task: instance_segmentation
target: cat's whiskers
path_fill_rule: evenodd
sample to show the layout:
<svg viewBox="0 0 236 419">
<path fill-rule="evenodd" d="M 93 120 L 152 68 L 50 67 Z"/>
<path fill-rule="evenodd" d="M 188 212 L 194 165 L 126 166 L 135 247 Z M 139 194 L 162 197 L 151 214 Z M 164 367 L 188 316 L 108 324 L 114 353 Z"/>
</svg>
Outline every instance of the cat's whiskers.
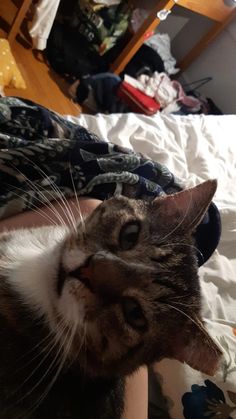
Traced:
<svg viewBox="0 0 236 419">
<path fill-rule="evenodd" d="M 68 329 L 67 325 L 64 325 L 64 328 L 61 329 L 59 334 L 57 333 L 54 334 L 54 337 L 44 349 L 45 354 L 39 363 L 34 369 L 25 379 L 16 390 L 15 392 L 18 392 L 30 379 L 38 370 L 48 358 L 49 356 L 55 348 L 60 342 L 63 335 L 66 329 Z M 19 402 L 23 400 L 33 392 L 43 380 L 46 376 L 50 370 L 51 369 L 48 369 L 41 378 L 35 386 L 33 386 L 26 394 L 25 392 L 24 396 L 17 401 Z M 59 356 L 60 352 L 60 348 L 59 348 L 54 359 L 53 363 Z M 25 364 L 25 366 L 26 366 L 34 361 L 33 360 L 37 358 L 38 356 L 37 354 L 37 356 L 31 359 L 29 363 Z M 51 366 L 52 368 L 52 362 L 51 364 L 50 368 Z"/>
<path fill-rule="evenodd" d="M 192 226 L 196 225 L 195 224 L 195 222 L 198 218 L 199 220 L 199 217 L 202 212 L 201 207 L 198 212 L 197 212 L 195 216 L 192 220 L 190 224 L 188 226 L 189 229 L 192 230 Z"/>
<path fill-rule="evenodd" d="M 81 344 L 79 350 L 79 354 L 81 351 L 83 347 L 85 354 L 86 356 L 87 342 L 87 321 L 85 320 L 84 319 L 83 335 L 82 339 L 81 340 Z"/>
<path fill-rule="evenodd" d="M 62 370 L 63 369 L 68 357 L 75 335 L 78 326 L 79 325 L 75 323 L 72 329 L 68 329 L 64 340 L 60 348 L 60 352 L 64 353 L 65 354 L 61 357 L 61 361 L 56 373 L 55 374 L 53 378 L 42 394 L 37 400 L 26 415 L 24 419 L 28 417 L 37 409 L 48 394 L 56 381 Z M 51 369 L 51 365 L 46 373 L 47 375 L 50 371 Z M 37 383 L 40 384 L 41 380 Z M 51 362 L 54 363 L 55 360 Z"/>
<path fill-rule="evenodd" d="M 172 296 L 171 298 L 173 301 L 174 299 L 177 300 L 175 299 L 180 300 L 183 301 L 181 300 L 188 298 L 186 297 L 190 297 L 193 295 L 189 293 L 190 294 L 178 295 Z"/>
<path fill-rule="evenodd" d="M 163 237 L 162 238 L 160 242 L 161 244 L 164 241 L 176 231 L 183 223 L 187 217 L 190 207 L 191 209 L 192 199 L 192 194 L 190 189 L 189 193 L 190 197 L 188 205 L 184 214 L 184 215 L 180 221 L 172 230 Z M 194 220 L 198 218 L 196 216 L 196 218 Z"/>
<path fill-rule="evenodd" d="M 177 307 L 167 304 L 167 306 L 168 306 L 179 312 L 191 320 L 204 335 L 207 340 L 208 340 L 208 344 L 210 345 L 212 350 L 216 353 L 217 357 L 219 356 L 218 350 L 216 344 L 215 346 L 214 342 L 206 332 L 206 330 L 204 327 L 203 323 L 198 318 L 194 319 L 186 313 L 180 309 L 177 308 Z"/>
<path fill-rule="evenodd" d="M 59 202 L 56 198 L 56 201 L 60 207 L 62 211 L 66 217 L 70 226 L 70 222 L 75 231 L 76 231 L 76 221 L 74 215 L 62 193 L 58 186 L 52 180 L 46 173 L 45 171 L 44 171 L 32 160 L 29 157 L 25 156 L 26 159 L 33 164 L 33 165 L 38 171 L 42 176 L 42 179 L 49 181 L 49 183 L 56 194 L 58 194 Z M 60 200 L 62 202 L 62 206 L 60 202 Z M 49 195 L 53 196 L 52 194 Z"/>
<path fill-rule="evenodd" d="M 51 191 L 50 191 L 45 188 L 44 187 L 45 192 L 46 192 L 51 196 L 52 200 L 49 199 L 45 194 L 42 187 L 40 188 L 26 177 L 25 180 L 30 186 L 31 188 L 37 192 L 44 201 L 44 205 L 48 205 L 46 206 L 51 209 L 54 214 L 55 214 L 58 220 L 62 225 L 66 225 L 65 221 L 53 203 L 55 201 L 59 206 L 66 217 L 68 224 L 73 226 L 73 224 L 70 220 L 67 213 L 64 210 L 64 209 L 58 201 L 58 192 L 55 192 L 56 196 L 51 193 Z"/>
<path fill-rule="evenodd" d="M 52 339 L 55 338 L 56 332 L 57 334 L 58 328 L 60 331 L 61 326 L 63 326 L 64 320 L 60 319 L 56 325 L 54 329 L 50 329 L 46 336 L 35 345 L 31 348 L 19 358 L 18 357 L 18 362 L 20 362 L 37 350 L 38 350 L 38 353 L 26 363 L 23 364 L 20 368 L 15 371 L 15 373 L 17 373 L 23 369 L 28 365 L 33 362 L 36 358 L 42 355 L 42 352 L 46 352 L 48 348 L 51 344 L 52 343 Z M 40 350 L 39 350 L 42 345 L 44 349 Z M 46 347 L 43 345 L 47 344 L 47 346 Z M 46 343 L 49 341 L 49 344 Z"/>
<path fill-rule="evenodd" d="M 80 204 L 78 199 L 78 195 L 76 190 L 75 185 L 71 168 L 71 164 L 69 167 L 69 168 L 72 184 L 76 200 L 77 206 L 79 208 L 77 208 L 79 215 L 81 223 L 82 231 L 83 235 L 84 234 L 86 233 L 86 229 L 84 220 L 81 209 Z"/>
<path fill-rule="evenodd" d="M 161 245 L 161 248 L 168 247 L 168 248 L 171 247 L 175 248 L 173 247 L 177 246 L 184 246 L 189 247 L 193 249 L 200 255 L 204 262 L 203 256 L 201 252 L 196 246 L 180 242 L 177 243 Z"/>
<path fill-rule="evenodd" d="M 194 307 L 198 308 L 199 305 L 197 304 L 192 304 L 194 303 L 188 304 L 176 301 L 173 301 L 175 305 L 176 304 L 184 307 L 192 308 Z M 170 298 L 169 301 L 172 302 L 172 298 Z"/>
<path fill-rule="evenodd" d="M 55 220 L 56 219 L 51 218 L 49 215 L 44 213 L 43 210 L 42 210 L 34 204 L 31 203 L 31 207 L 30 210 L 37 214 L 38 214 L 44 218 L 50 224 L 57 226 L 58 225 Z M 22 195 L 18 194 L 14 191 L 12 191 L 13 194 L 21 199 L 25 202 L 27 203 L 28 202 L 26 198 Z M 16 187 L 14 185 L 14 188 L 20 191 L 22 191 L 26 194 L 30 194 L 30 191 L 26 191 L 22 188 Z M 45 202 L 36 197 L 35 198 L 35 199 L 44 205 L 45 205 Z M 57 216 L 52 210 L 53 209 L 49 208 L 53 213 L 53 214 Z M 11 184 L 7 183 L 5 183 L 9 186 L 13 186 Z"/>
<path fill-rule="evenodd" d="M 30 186 L 31 190 L 35 191 L 40 198 L 41 196 L 41 199 L 37 198 L 39 197 L 34 197 L 35 199 L 45 206 L 47 204 L 52 213 L 58 220 L 62 225 L 66 225 L 63 219 L 55 207 L 39 187 L 25 176 L 26 175 L 13 165 L 11 166 L 16 170 L 24 177 L 24 181 Z M 17 187 L 8 183 L 8 185 L 14 188 L 30 195 L 30 191 L 26 191 L 22 188 Z M 52 218 L 50 223 L 52 222 L 56 225 L 58 224 Z M 19 197 L 23 199 L 22 195 L 18 195 Z M 34 205 L 35 208 L 39 208 L 38 207 Z M 55 198 L 53 195 L 53 199 L 55 200 Z M 45 189 L 46 192 L 50 192 L 48 191 Z M 26 200 L 25 198 L 25 202 L 27 202 Z M 31 205 L 33 205 L 32 202 Z"/>
<path fill-rule="evenodd" d="M 63 225 L 66 225 L 64 220 L 62 216 L 61 216 L 59 212 L 52 203 L 46 196 L 43 192 L 44 191 L 40 188 L 33 182 L 21 171 L 18 168 L 11 164 L 11 165 L 18 173 L 22 175 L 25 181 L 30 187 L 33 190 L 42 198 L 42 204 L 45 205 L 47 204 L 51 209 L 53 214 L 57 217 L 59 222 Z M 71 225 L 75 230 L 75 225 L 73 224 L 73 220 L 70 219 L 68 215 L 68 211 L 65 211 L 61 204 L 59 202 L 51 192 L 45 189 L 46 192 L 52 197 L 52 201 L 56 201 L 59 206 L 67 219 L 70 226 Z M 59 197 L 61 200 L 61 193 L 59 189 Z M 27 158 L 30 161 L 34 164 L 32 160 Z M 56 195 L 58 196 L 58 191 L 56 191 Z"/>
<path fill-rule="evenodd" d="M 42 382 L 48 375 L 56 366 L 61 356 L 62 358 L 64 357 L 60 355 L 63 353 L 65 344 L 68 344 L 68 338 L 70 330 L 66 326 L 67 331 L 65 335 L 65 337 L 58 350 L 54 358 L 46 371 L 43 375 L 33 387 L 19 399 L 17 400 L 17 404 L 19 403 L 29 396 Z M 33 411 L 37 409 L 37 408 L 40 403 L 39 404 L 35 404 L 32 406 L 32 410 L 28 411 L 29 412 L 25 415 L 24 413 L 24 417 L 20 417 L 23 419 L 26 419 Z"/>
<path fill-rule="evenodd" d="M 83 367 L 85 375 L 86 375 L 87 365 L 87 323 L 85 319 L 84 324 L 84 333 L 83 346 L 80 348 L 83 349 L 84 354 Z M 80 351 L 81 353 L 81 350 Z"/>
<path fill-rule="evenodd" d="M 172 305 L 168 303 L 164 303 L 167 307 L 172 308 L 174 310 L 175 310 L 181 314 L 189 319 L 192 323 L 196 325 L 198 329 L 205 332 L 205 330 L 203 326 L 200 321 L 197 321 L 199 320 L 193 318 L 185 312 L 177 307 Z"/>
</svg>

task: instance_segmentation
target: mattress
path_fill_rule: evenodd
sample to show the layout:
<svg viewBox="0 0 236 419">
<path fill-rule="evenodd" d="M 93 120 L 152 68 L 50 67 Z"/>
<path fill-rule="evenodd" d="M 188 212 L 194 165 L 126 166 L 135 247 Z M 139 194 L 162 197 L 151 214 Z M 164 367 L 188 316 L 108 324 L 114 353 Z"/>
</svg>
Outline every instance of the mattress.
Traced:
<svg viewBox="0 0 236 419">
<path fill-rule="evenodd" d="M 214 200 L 220 210 L 222 222 L 222 236 L 219 246 L 210 259 L 199 271 L 202 291 L 203 307 L 203 315 L 207 328 L 224 353 L 222 364 L 214 377 L 210 377 L 204 374 L 195 371 L 186 365 L 174 360 L 164 360 L 154 366 L 155 374 L 161 384 L 164 400 L 163 409 L 156 403 L 156 416 L 154 405 L 152 417 L 171 417 L 175 419 L 186 418 L 190 419 L 217 418 L 223 419 L 236 418 L 236 116 L 232 115 L 218 116 L 207 116 L 203 115 L 185 116 L 164 115 L 158 114 L 151 117 L 133 114 L 121 114 L 105 115 L 99 114 L 95 116 L 83 115 L 77 118 L 73 117 L 66 118 L 82 125 L 103 139 L 136 150 L 165 165 L 188 186 L 192 186 L 204 180 L 218 178 L 218 188 Z"/>
</svg>

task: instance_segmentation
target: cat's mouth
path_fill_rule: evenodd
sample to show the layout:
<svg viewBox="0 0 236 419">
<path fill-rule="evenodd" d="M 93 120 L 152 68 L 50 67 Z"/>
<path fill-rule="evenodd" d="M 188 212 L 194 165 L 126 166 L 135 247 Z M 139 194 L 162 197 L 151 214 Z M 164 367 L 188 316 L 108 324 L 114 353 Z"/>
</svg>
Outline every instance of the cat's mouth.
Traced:
<svg viewBox="0 0 236 419">
<path fill-rule="evenodd" d="M 88 257 L 84 264 L 78 267 L 72 271 L 66 271 L 64 267 L 62 262 L 60 262 L 58 272 L 57 279 L 58 277 L 57 284 L 57 291 L 59 296 L 61 296 L 64 285 L 67 279 L 72 278 L 78 280 L 92 292 L 94 292 L 93 289 L 90 278 L 89 277 L 89 264 L 92 257 L 91 255 L 90 257 Z"/>
</svg>

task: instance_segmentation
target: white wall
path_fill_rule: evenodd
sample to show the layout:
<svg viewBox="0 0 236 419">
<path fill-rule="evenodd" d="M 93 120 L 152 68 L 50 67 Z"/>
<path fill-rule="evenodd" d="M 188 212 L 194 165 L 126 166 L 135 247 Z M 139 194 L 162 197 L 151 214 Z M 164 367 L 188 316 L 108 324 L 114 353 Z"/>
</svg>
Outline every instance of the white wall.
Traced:
<svg viewBox="0 0 236 419">
<path fill-rule="evenodd" d="M 207 48 L 200 56 L 183 74 L 184 79 L 189 82 L 205 77 L 212 76 L 213 80 L 205 86 L 201 88 L 201 92 L 205 95 L 212 98 L 218 107 L 225 113 L 236 113 L 236 18 Z M 169 33 L 172 41 L 172 51 L 177 60 L 181 59 L 211 26 L 212 22 L 208 19 L 180 7 L 176 7 L 174 12 L 158 27 L 159 31 Z"/>
</svg>

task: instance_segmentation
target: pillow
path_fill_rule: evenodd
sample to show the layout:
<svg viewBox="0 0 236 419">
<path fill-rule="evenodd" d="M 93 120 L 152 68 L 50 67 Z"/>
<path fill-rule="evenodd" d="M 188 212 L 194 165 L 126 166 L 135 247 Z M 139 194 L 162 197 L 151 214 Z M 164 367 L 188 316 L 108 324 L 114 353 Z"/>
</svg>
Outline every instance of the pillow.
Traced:
<svg viewBox="0 0 236 419">
<path fill-rule="evenodd" d="M 0 86 L 5 86 L 25 89 L 26 85 L 24 80 L 17 66 L 14 58 L 11 51 L 9 43 L 6 39 L 0 39 Z"/>
</svg>

